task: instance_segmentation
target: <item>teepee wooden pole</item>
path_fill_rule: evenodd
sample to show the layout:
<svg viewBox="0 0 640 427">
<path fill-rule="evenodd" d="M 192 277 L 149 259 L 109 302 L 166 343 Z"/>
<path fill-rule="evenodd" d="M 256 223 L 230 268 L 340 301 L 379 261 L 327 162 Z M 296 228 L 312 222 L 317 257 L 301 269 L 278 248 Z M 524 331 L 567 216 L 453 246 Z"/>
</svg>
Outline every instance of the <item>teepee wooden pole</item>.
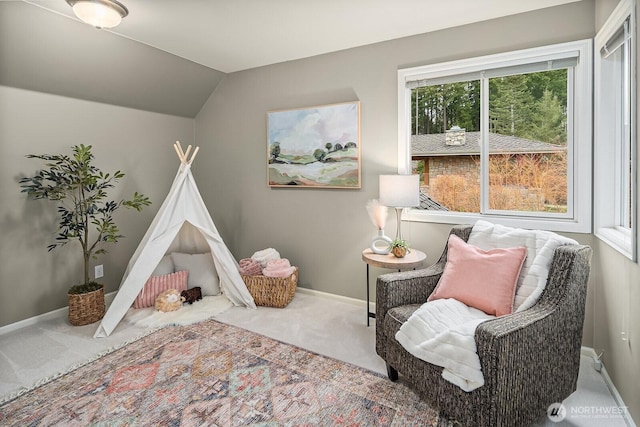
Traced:
<svg viewBox="0 0 640 427">
<path fill-rule="evenodd" d="M 175 145 L 174 143 L 174 148 L 181 162 L 181 163 L 185 163 L 184 155 L 183 154 L 180 145 L 178 141 L 176 141 Z"/>
<path fill-rule="evenodd" d="M 196 146 L 196 147 L 191 157 L 188 162 L 189 165 L 191 165 L 197 154 L 199 150 L 199 146 Z"/>
<path fill-rule="evenodd" d="M 187 150 L 184 152 L 179 141 L 175 141 L 174 148 L 182 164 L 186 164 L 191 165 L 197 154 L 199 150 L 199 148 L 197 145 L 190 158 L 189 157 L 192 147 L 192 145 L 188 145 Z"/>
</svg>

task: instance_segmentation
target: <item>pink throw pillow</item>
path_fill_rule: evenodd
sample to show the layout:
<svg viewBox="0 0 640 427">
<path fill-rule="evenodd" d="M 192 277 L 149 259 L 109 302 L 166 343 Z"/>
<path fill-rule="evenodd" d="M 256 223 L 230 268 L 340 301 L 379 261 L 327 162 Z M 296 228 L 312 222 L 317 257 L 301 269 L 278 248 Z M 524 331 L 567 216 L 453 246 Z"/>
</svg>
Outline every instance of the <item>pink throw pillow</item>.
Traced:
<svg viewBox="0 0 640 427">
<path fill-rule="evenodd" d="M 135 309 L 150 307 L 154 307 L 157 296 L 161 293 L 169 289 L 175 289 L 179 292 L 187 289 L 188 270 L 184 270 L 169 274 L 157 276 L 151 276 L 147 281 L 135 300 L 133 306 Z"/>
<path fill-rule="evenodd" d="M 476 308 L 490 315 L 500 316 L 512 313 L 517 280 L 527 254 L 526 247 L 501 248 L 486 250 L 468 244 L 455 235 L 450 235 L 448 242 L 447 262 L 442 275 L 433 293 L 429 296 L 428 301 L 447 298 L 453 298 L 468 306 Z"/>
</svg>

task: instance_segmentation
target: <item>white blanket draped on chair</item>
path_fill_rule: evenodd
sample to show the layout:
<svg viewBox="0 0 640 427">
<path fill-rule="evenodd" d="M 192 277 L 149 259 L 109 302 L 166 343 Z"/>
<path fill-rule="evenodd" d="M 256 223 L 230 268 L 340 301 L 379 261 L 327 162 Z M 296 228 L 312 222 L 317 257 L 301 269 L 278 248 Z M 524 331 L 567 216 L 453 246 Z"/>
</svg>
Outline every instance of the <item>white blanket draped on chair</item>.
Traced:
<svg viewBox="0 0 640 427">
<path fill-rule="evenodd" d="M 396 336 L 397 341 L 414 356 L 435 365 L 443 367 L 442 377 L 468 392 L 482 386 L 484 382 L 474 336 L 477 325 L 494 317 L 474 308 L 469 307 L 454 299 L 443 299 L 432 301 L 424 304 L 402 325 Z"/>
</svg>

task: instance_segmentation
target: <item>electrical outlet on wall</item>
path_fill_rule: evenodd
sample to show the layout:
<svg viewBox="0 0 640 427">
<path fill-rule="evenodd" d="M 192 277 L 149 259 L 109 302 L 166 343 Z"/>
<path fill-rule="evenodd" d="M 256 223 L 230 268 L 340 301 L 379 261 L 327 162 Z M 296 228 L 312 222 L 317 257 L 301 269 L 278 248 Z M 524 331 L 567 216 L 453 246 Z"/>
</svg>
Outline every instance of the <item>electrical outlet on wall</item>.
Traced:
<svg viewBox="0 0 640 427">
<path fill-rule="evenodd" d="M 103 265 L 98 265 L 94 267 L 95 273 L 94 278 L 96 279 L 100 278 L 104 276 Z"/>
</svg>

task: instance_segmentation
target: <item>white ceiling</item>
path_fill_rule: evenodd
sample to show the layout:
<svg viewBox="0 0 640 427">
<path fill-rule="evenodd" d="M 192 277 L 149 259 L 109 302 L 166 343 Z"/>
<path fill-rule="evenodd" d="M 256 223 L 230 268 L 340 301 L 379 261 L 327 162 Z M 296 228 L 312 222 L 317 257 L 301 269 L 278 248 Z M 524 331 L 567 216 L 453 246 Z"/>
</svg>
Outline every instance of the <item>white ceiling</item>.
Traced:
<svg viewBox="0 0 640 427">
<path fill-rule="evenodd" d="M 297 59 L 490 19 L 573 2 L 579 0 L 314 0 L 120 0 L 130 11 L 120 26 L 109 31 L 226 73 Z M 76 19 L 65 0 L 22 0 L 27 3 Z"/>
</svg>

